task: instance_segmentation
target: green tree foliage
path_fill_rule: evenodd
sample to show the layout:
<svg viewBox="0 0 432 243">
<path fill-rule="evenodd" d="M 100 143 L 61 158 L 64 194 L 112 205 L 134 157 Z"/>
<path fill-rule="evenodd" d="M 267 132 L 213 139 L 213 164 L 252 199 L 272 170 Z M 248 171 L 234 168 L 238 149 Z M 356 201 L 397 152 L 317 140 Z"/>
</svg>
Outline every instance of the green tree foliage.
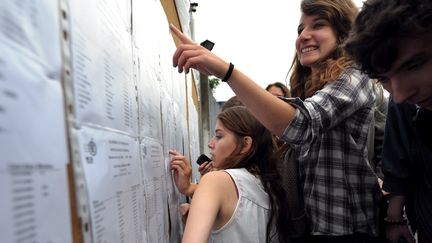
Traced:
<svg viewBox="0 0 432 243">
<path fill-rule="evenodd" d="M 214 77 L 209 77 L 208 82 L 209 82 L 209 86 L 211 90 L 215 90 L 216 88 L 220 83 L 220 79 L 217 78 L 213 76 Z"/>
</svg>

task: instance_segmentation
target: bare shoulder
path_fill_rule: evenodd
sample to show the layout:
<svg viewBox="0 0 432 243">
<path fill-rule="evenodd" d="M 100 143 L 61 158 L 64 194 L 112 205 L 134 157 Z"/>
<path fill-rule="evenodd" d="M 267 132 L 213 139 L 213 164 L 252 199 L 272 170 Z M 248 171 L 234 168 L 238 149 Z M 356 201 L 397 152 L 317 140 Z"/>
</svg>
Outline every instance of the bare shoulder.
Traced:
<svg viewBox="0 0 432 243">
<path fill-rule="evenodd" d="M 218 182 L 222 183 L 226 181 L 231 181 L 231 177 L 227 172 L 223 171 L 212 171 L 207 173 L 201 178 L 200 183 L 207 183 Z"/>
<path fill-rule="evenodd" d="M 212 171 L 208 173 L 207 173 L 202 177 L 200 182 L 200 186 L 207 187 L 211 187 L 215 189 L 224 190 L 235 187 L 235 185 L 231 177 L 227 172 L 223 171 Z"/>
<path fill-rule="evenodd" d="M 231 177 L 227 172 L 223 171 L 214 171 L 204 175 L 199 185 L 200 189 L 211 195 L 206 195 L 206 198 L 213 197 L 212 201 L 217 203 L 219 206 L 218 214 L 215 220 L 213 225 L 214 229 L 219 229 L 223 226 L 229 221 L 233 214 L 235 210 L 238 200 L 238 194 L 236 185 Z"/>
</svg>

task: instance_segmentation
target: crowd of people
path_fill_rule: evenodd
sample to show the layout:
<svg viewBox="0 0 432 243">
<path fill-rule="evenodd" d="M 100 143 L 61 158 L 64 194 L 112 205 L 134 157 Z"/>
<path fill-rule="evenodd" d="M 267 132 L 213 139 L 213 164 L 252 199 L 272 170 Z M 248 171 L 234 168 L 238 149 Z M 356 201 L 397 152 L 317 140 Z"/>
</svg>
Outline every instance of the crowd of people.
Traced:
<svg viewBox="0 0 432 243">
<path fill-rule="evenodd" d="M 302 0 L 297 39 L 295 45 L 296 53 L 291 67 L 290 90 L 280 82 L 274 83 L 263 89 L 233 65 L 193 41 L 172 25 L 170 30 L 181 42 L 173 56 L 173 62 L 180 72 L 188 72 L 192 68 L 206 75 L 214 75 L 229 85 L 236 95 L 234 101 L 218 114 L 214 136 L 208 144 L 212 161 L 199 166 L 203 175 L 198 185 L 190 182 L 191 169 L 189 161 L 176 151 L 171 151 L 173 178 L 180 192 L 192 197 L 182 242 L 287 242 L 336 243 L 411 242 L 432 243 L 432 101 L 432 5 L 431 0 L 367 0 L 360 11 L 351 0 Z M 288 190 L 293 184 L 283 178 L 287 176 L 279 166 L 296 163 L 299 183 L 301 187 L 301 201 L 306 215 L 307 227 L 302 235 L 294 234 L 292 204 L 294 195 Z M 288 146 L 295 156 L 280 156 L 280 144 Z M 381 84 L 390 94 L 389 102 L 382 94 Z M 383 207 L 383 200 L 389 204 Z"/>
</svg>

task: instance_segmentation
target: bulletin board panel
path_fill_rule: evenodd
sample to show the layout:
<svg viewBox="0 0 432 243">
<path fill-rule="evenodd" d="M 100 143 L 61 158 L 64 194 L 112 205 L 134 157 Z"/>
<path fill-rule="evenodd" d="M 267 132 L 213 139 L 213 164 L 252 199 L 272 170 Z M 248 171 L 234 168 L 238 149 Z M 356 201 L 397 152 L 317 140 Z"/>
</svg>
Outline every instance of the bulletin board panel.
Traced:
<svg viewBox="0 0 432 243">
<path fill-rule="evenodd" d="M 179 74 L 172 66 L 171 56 L 176 47 L 168 27 L 170 22 L 181 28 L 176 5 L 173 1 L 133 0 L 43 0 L 38 2 L 5 0 L 0 7 L 0 138 L 0 206 L 0 233 L 6 242 L 180 242 L 183 228 L 177 206 L 186 199 L 177 191 L 171 177 L 168 150 L 174 149 L 194 158 L 199 152 L 199 115 L 197 91 L 192 75 Z"/>
</svg>

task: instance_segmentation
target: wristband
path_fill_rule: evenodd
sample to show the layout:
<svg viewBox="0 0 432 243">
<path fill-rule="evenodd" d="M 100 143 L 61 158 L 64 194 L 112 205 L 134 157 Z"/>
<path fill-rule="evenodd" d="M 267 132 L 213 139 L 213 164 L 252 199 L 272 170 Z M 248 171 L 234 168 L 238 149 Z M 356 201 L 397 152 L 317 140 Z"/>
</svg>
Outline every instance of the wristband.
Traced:
<svg viewBox="0 0 432 243">
<path fill-rule="evenodd" d="M 234 67 L 234 66 L 230 61 L 229 67 L 227 72 L 222 80 L 223 82 L 227 82 L 230 77 L 231 77 Z"/>
<path fill-rule="evenodd" d="M 408 221 L 404 216 L 401 220 L 390 220 L 386 217 L 385 216 L 384 221 L 387 225 L 407 225 Z"/>
</svg>

